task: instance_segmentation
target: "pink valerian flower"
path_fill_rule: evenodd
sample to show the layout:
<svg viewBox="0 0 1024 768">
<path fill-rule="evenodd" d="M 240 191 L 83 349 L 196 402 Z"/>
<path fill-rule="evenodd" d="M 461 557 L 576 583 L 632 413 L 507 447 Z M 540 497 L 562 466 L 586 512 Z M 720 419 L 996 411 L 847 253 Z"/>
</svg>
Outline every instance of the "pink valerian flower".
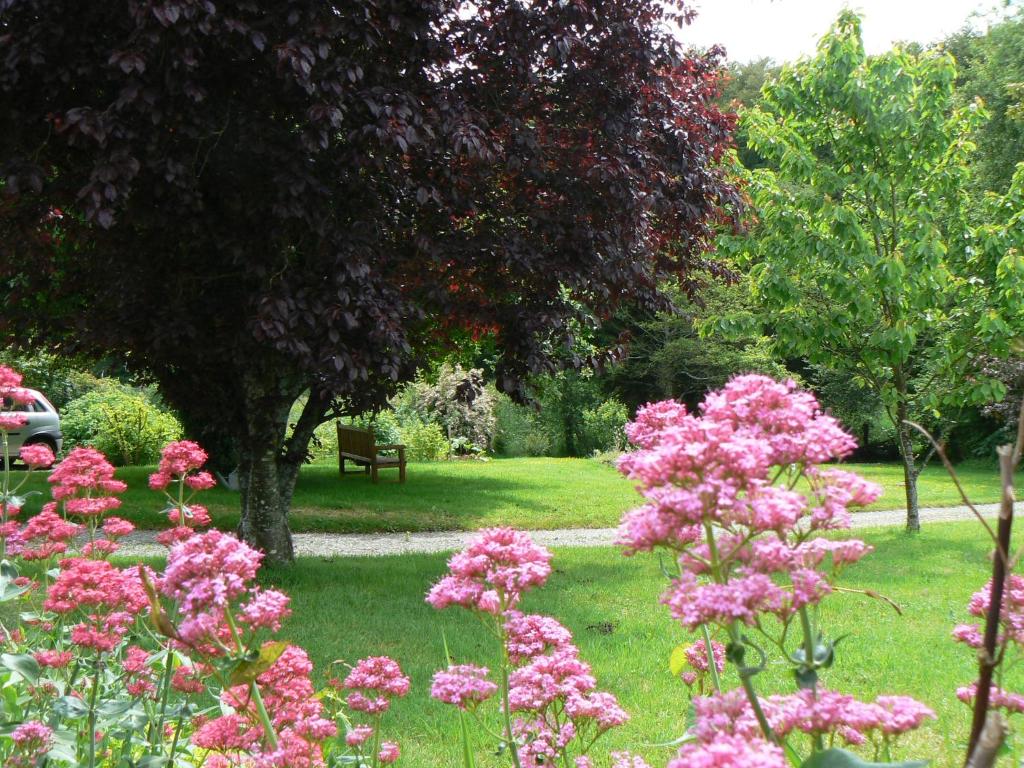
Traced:
<svg viewBox="0 0 1024 768">
<path fill-rule="evenodd" d="M 724 584 L 714 583 L 701 584 L 693 574 L 684 572 L 674 580 L 662 597 L 662 602 L 669 608 L 671 615 L 685 627 L 692 631 L 704 624 L 717 624 L 727 628 L 737 621 L 752 626 L 756 621 L 759 614 L 766 612 L 774 613 L 783 611 L 787 598 L 785 590 L 763 574 L 755 574 L 733 579 Z"/>
<path fill-rule="evenodd" d="M 12 553 L 25 560 L 45 560 L 66 552 L 68 545 L 81 531 L 82 527 L 66 521 L 56 512 L 56 504 L 52 502 L 44 505 L 42 511 L 30 519 L 16 536 L 16 546 L 12 548 Z"/>
<path fill-rule="evenodd" d="M 205 689 L 204 676 L 210 671 L 201 665 L 189 666 L 183 665 L 176 668 L 172 673 L 171 686 L 176 691 L 186 694 L 201 694 Z"/>
<path fill-rule="evenodd" d="M 163 546 L 170 548 L 177 544 L 185 541 L 191 538 L 195 535 L 195 530 L 187 526 L 179 526 L 164 530 L 157 534 L 156 541 Z"/>
<path fill-rule="evenodd" d="M 124 483 L 114 478 L 115 469 L 102 453 L 92 448 L 76 447 L 54 469 L 48 478 L 52 486 L 52 494 L 54 499 L 59 501 L 73 498 L 80 494 L 103 494 L 122 493 L 127 487 Z"/>
<path fill-rule="evenodd" d="M 237 620 L 253 629 L 268 629 L 273 632 L 279 631 L 282 622 L 292 614 L 289 606 L 290 598 L 285 594 L 277 590 L 264 590 L 260 589 L 253 592 L 248 601 L 241 605 L 238 612 Z"/>
<path fill-rule="evenodd" d="M 676 758 L 669 762 L 667 768 L 788 768 L 788 763 L 782 750 L 778 747 L 760 738 L 749 739 L 732 735 L 722 734 L 710 742 L 684 745 L 679 751 Z"/>
<path fill-rule="evenodd" d="M 788 695 L 772 696 L 760 701 L 773 732 L 784 738 L 792 732 L 842 738 L 847 744 L 862 744 L 874 733 L 891 742 L 900 735 L 921 726 L 925 720 L 935 718 L 934 711 L 908 696 L 881 696 L 874 702 L 862 702 L 851 696 L 820 688 L 815 691 L 804 690 Z M 695 723 L 692 732 L 700 743 L 714 744 L 723 735 L 745 740 L 762 739 L 760 728 L 743 691 L 736 689 L 718 694 L 693 699 Z"/>
<path fill-rule="evenodd" d="M 203 471 L 195 474 L 186 475 L 185 481 L 186 485 L 191 489 L 196 491 L 213 489 L 217 485 L 217 481 L 211 473 L 207 471 Z"/>
<path fill-rule="evenodd" d="M 479 531 L 470 541 L 466 548 L 452 557 L 448 563 L 450 574 L 439 581 L 428 593 L 427 602 L 438 609 L 456 605 L 494 614 L 514 608 L 523 593 L 544 584 L 549 576 L 551 554 L 547 549 L 534 543 L 527 533 L 508 528 L 491 528 Z"/>
<path fill-rule="evenodd" d="M 109 652 L 115 648 L 149 603 L 136 569 L 121 570 L 103 560 L 92 560 L 81 558 L 70 558 L 60 562 L 60 572 L 50 588 L 43 605 L 46 610 L 81 620 L 71 628 L 71 639 L 74 644 L 93 649 L 98 652 Z"/>
<path fill-rule="evenodd" d="M 201 725 L 192 735 L 191 740 L 194 745 L 202 749 L 225 753 L 250 752 L 261 739 L 263 732 L 254 728 L 246 717 L 238 713 L 231 713 L 210 720 Z"/>
<path fill-rule="evenodd" d="M 352 668 L 342 683 L 342 687 L 350 692 L 346 700 L 351 709 L 372 714 L 379 714 L 389 710 L 391 697 L 403 697 L 408 693 L 410 685 L 409 677 L 405 676 L 397 662 L 386 656 L 363 658 Z"/>
<path fill-rule="evenodd" d="M 612 752 L 610 756 L 612 760 L 611 768 L 651 768 L 649 764 L 640 757 L 627 752 Z"/>
<path fill-rule="evenodd" d="M 27 404 L 33 402 L 34 398 L 28 390 L 22 387 L 23 375 L 7 365 L 0 365 L 0 401 L 6 400 L 18 404 Z"/>
<path fill-rule="evenodd" d="M 508 611 L 504 626 L 506 647 L 511 663 L 516 664 L 544 653 L 550 649 L 556 649 L 568 646 L 572 643 L 572 633 L 556 620 L 547 616 L 536 614 L 525 615 L 517 611 Z"/>
<path fill-rule="evenodd" d="M 158 467 L 158 473 L 172 477 L 184 475 L 191 471 L 198 470 L 207 462 L 208 455 L 197 443 L 185 440 L 168 443 L 163 449 Z"/>
<path fill-rule="evenodd" d="M 489 671 L 486 667 L 480 667 L 472 665 L 450 665 L 446 670 L 436 672 L 433 678 L 430 695 L 439 701 L 467 710 L 492 697 L 499 690 L 496 684 L 487 679 Z"/>
<path fill-rule="evenodd" d="M 398 744 L 391 742 L 382 742 L 378 757 L 379 761 L 383 764 L 389 764 L 394 762 L 400 757 L 400 750 Z"/>
<path fill-rule="evenodd" d="M 210 531 L 192 537 L 173 546 L 170 551 L 164 575 L 160 582 L 160 590 L 166 596 L 177 601 L 184 619 L 179 626 L 179 632 L 186 641 L 197 642 L 206 637 L 212 628 L 220 625 L 222 615 L 231 602 L 247 595 L 255 578 L 262 557 L 260 553 L 232 536 L 216 531 Z"/>
<path fill-rule="evenodd" d="M 707 648 L 704 641 L 697 641 L 686 648 L 685 652 L 688 668 L 681 673 L 681 677 L 684 683 L 691 687 L 703 679 L 710 670 L 708 662 Z M 716 670 L 719 674 L 724 671 L 726 648 L 721 642 L 711 641 L 712 653 Z"/>
<path fill-rule="evenodd" d="M 21 428 L 28 424 L 28 414 L 22 413 L 0 412 L 0 431 L 7 431 Z"/>
<path fill-rule="evenodd" d="M 345 742 L 350 747 L 359 747 L 364 743 L 372 736 L 374 732 L 373 728 L 367 725 L 358 725 L 346 734 Z"/>
<path fill-rule="evenodd" d="M 43 650 L 33 653 L 33 656 L 40 667 L 58 669 L 66 667 L 70 664 L 74 657 L 71 651 Z"/>
<path fill-rule="evenodd" d="M 316 698 L 311 679 L 312 665 L 306 652 L 297 646 L 287 646 L 270 668 L 257 677 L 256 682 L 279 743 L 276 750 L 262 750 L 254 746 L 263 742 L 264 733 L 257 707 L 249 685 L 241 685 L 222 691 L 221 702 L 234 710 L 234 714 L 207 723 L 197 731 L 203 743 L 193 736 L 193 743 L 204 748 L 216 748 L 223 752 L 244 751 L 253 758 L 253 766 L 283 768 L 295 766 L 319 766 L 323 764 L 322 742 L 336 735 L 336 725 L 322 716 L 322 702 Z M 206 744 L 220 744 L 218 748 Z"/>
<path fill-rule="evenodd" d="M 800 463 L 816 464 L 847 456 L 856 446 L 856 441 L 830 416 L 823 414 L 812 392 L 801 391 L 793 380 L 778 382 L 761 375 L 742 375 L 732 379 L 722 389 L 708 394 L 701 406 L 702 416 L 718 423 L 726 423 L 767 444 L 771 451 L 771 463 L 777 465 Z"/>
<path fill-rule="evenodd" d="M 565 713 L 573 722 L 578 729 L 584 721 L 593 723 L 598 733 L 602 733 L 611 728 L 621 726 L 629 720 L 629 715 L 619 704 L 617 699 L 613 694 L 606 692 L 593 692 L 585 694 L 572 693 L 566 698 L 565 707 Z"/>
<path fill-rule="evenodd" d="M 22 446 L 19 452 L 19 456 L 23 462 L 32 469 L 44 468 L 53 464 L 56 459 L 52 450 L 48 445 L 41 443 L 28 445 Z"/>
<path fill-rule="evenodd" d="M 1019 645 L 1024 645 L 1024 576 L 1011 573 L 1006 579 L 1003 595 L 1003 601 L 1000 613 L 1000 630 L 997 643 L 1002 644 L 1008 639 Z M 984 587 L 973 594 L 968 604 L 970 614 L 982 619 L 986 618 L 990 605 L 992 583 L 990 579 Z M 981 643 L 974 645 L 971 641 L 982 633 L 979 624 L 958 626 L 954 633 L 955 638 L 979 648 Z M 969 628 L 974 628 L 972 633 Z"/>
<path fill-rule="evenodd" d="M 191 528 L 199 528 L 209 526 L 212 520 L 206 507 L 198 504 L 188 504 L 181 507 L 175 507 L 168 510 L 168 518 L 171 523 L 177 525 L 187 526 Z"/>
<path fill-rule="evenodd" d="M 560 648 L 549 655 L 537 656 L 526 665 L 513 670 L 509 678 L 509 707 L 511 712 L 541 712 L 557 699 L 588 693 L 596 689 L 596 681 L 588 664 L 579 658 L 577 649 L 573 646 Z"/>
<path fill-rule="evenodd" d="M 50 727 L 39 721 L 28 721 L 17 726 L 11 733 L 10 737 L 14 745 L 15 752 L 10 761 L 5 763 L 5 768 L 29 768 L 36 765 L 39 761 L 49 750 L 53 743 L 53 732 Z"/>
<path fill-rule="evenodd" d="M 1019 713 L 1024 713 L 1024 694 L 1013 693 L 993 684 L 990 689 L 989 702 L 990 707 L 1005 710 L 1008 714 Z M 957 699 L 971 706 L 977 694 L 978 683 L 974 682 L 967 686 L 960 687 L 956 691 Z"/>
</svg>

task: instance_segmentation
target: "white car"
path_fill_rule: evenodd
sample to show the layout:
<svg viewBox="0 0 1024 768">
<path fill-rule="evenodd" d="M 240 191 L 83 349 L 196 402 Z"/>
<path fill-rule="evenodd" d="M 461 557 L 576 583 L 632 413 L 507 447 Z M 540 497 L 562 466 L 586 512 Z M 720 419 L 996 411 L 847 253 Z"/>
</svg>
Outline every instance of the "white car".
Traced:
<svg viewBox="0 0 1024 768">
<path fill-rule="evenodd" d="M 34 399 L 31 403 L 15 404 L 13 410 L 20 413 L 27 413 L 29 423 L 23 427 L 14 429 L 8 432 L 8 446 L 11 457 L 16 458 L 22 446 L 36 444 L 46 444 L 56 455 L 60 451 L 63 437 L 60 428 L 60 418 L 56 409 L 41 392 L 29 389 Z"/>
</svg>

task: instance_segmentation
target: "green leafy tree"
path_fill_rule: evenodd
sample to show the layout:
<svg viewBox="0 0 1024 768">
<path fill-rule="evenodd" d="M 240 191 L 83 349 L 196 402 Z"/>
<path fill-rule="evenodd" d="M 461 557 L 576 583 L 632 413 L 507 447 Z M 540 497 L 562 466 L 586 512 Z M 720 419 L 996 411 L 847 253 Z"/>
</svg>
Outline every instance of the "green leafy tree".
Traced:
<svg viewBox="0 0 1024 768">
<path fill-rule="evenodd" d="M 942 51 L 913 54 L 901 47 L 871 58 L 864 53 L 859 16 L 846 11 L 820 43 L 816 56 L 783 69 L 778 79 L 766 85 L 761 105 L 740 116 L 753 146 L 771 165 L 751 172 L 745 182 L 757 216 L 745 236 L 723 237 L 723 247 L 749 268 L 758 309 L 753 314 L 770 328 L 780 348 L 863 382 L 878 394 L 896 430 L 905 473 L 908 530 L 919 530 L 917 480 L 921 467 L 920 444 L 908 420 L 923 412 L 940 412 L 944 404 L 993 401 L 1003 396 L 1001 384 L 979 373 L 973 356 L 982 351 L 1004 355 L 1021 319 L 1021 195 L 1024 173 L 1019 174 L 1007 197 L 988 196 L 979 217 L 992 225 L 971 229 L 967 185 L 972 133 L 984 116 L 979 106 L 955 104 L 955 60 Z M 722 324 L 744 324 L 734 316 Z"/>
<path fill-rule="evenodd" d="M 769 339 L 758 331 L 722 334 L 708 321 L 728 311 L 752 308 L 749 286 L 744 279 L 737 283 L 711 283 L 702 290 L 702 303 L 687 300 L 683 295 L 676 296 L 677 311 L 627 323 L 631 338 L 627 353 L 621 361 L 608 370 L 605 385 L 634 409 L 643 403 L 666 398 L 679 399 L 694 409 L 710 389 L 721 387 L 731 376 L 742 373 L 762 373 L 779 378 L 791 376 L 784 363 L 773 355 Z"/>
<path fill-rule="evenodd" d="M 980 97 L 991 118 L 979 127 L 974 137 L 977 144 L 975 187 L 1004 193 L 1010 184 L 1016 163 L 1024 160 L 1024 121 L 1020 112 L 1024 79 L 1024 7 L 1006 19 L 992 25 L 983 34 L 968 28 L 944 41 L 944 47 L 956 57 L 958 68 L 958 90 L 961 100 L 968 103 Z"/>
</svg>

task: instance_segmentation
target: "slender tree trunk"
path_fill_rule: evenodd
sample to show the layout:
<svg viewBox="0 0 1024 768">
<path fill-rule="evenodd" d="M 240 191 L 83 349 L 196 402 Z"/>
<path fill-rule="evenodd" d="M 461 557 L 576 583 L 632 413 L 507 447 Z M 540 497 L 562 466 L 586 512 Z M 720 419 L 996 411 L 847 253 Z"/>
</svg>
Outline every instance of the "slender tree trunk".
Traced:
<svg viewBox="0 0 1024 768">
<path fill-rule="evenodd" d="M 908 416 L 907 408 L 905 402 L 901 402 L 897 408 L 898 418 L 897 430 L 900 453 L 904 470 L 907 520 L 906 525 L 906 531 L 915 533 L 920 531 L 919 505 L 917 481 L 919 473 L 914 454 L 911 427 L 906 423 Z"/>
<path fill-rule="evenodd" d="M 250 450 L 243 450 L 243 457 L 240 468 L 241 516 L 239 527 L 239 536 L 252 546 L 264 552 L 266 564 L 281 564 L 291 562 L 294 558 L 291 534 L 288 522 L 288 513 L 294 488 L 294 480 L 287 482 L 278 459 L 278 449 L 272 448 L 257 452 L 255 456 Z"/>
<path fill-rule="evenodd" d="M 289 411 L 299 394 L 271 372 L 268 376 L 247 375 L 242 385 L 245 404 L 245 415 L 238 441 L 240 446 L 239 479 L 241 498 L 241 515 L 238 532 L 240 538 L 264 553 L 266 564 L 282 564 L 291 562 L 294 557 L 288 514 L 298 472 L 298 464 L 285 450 Z"/>
</svg>

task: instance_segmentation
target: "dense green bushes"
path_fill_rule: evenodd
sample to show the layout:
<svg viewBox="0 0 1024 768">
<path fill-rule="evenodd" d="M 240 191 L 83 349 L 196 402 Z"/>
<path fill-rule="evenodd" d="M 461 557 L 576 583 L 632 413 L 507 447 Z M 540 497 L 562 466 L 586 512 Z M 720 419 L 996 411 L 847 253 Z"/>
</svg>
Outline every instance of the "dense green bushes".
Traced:
<svg viewBox="0 0 1024 768">
<path fill-rule="evenodd" d="M 181 425 L 175 417 L 143 393 L 110 380 L 99 380 L 94 389 L 68 403 L 62 414 L 61 428 L 64 435 L 64 451 L 80 445 L 91 446 L 103 452 L 117 465 L 136 465 L 153 463 L 158 459 L 162 446 L 183 436 Z"/>
</svg>

